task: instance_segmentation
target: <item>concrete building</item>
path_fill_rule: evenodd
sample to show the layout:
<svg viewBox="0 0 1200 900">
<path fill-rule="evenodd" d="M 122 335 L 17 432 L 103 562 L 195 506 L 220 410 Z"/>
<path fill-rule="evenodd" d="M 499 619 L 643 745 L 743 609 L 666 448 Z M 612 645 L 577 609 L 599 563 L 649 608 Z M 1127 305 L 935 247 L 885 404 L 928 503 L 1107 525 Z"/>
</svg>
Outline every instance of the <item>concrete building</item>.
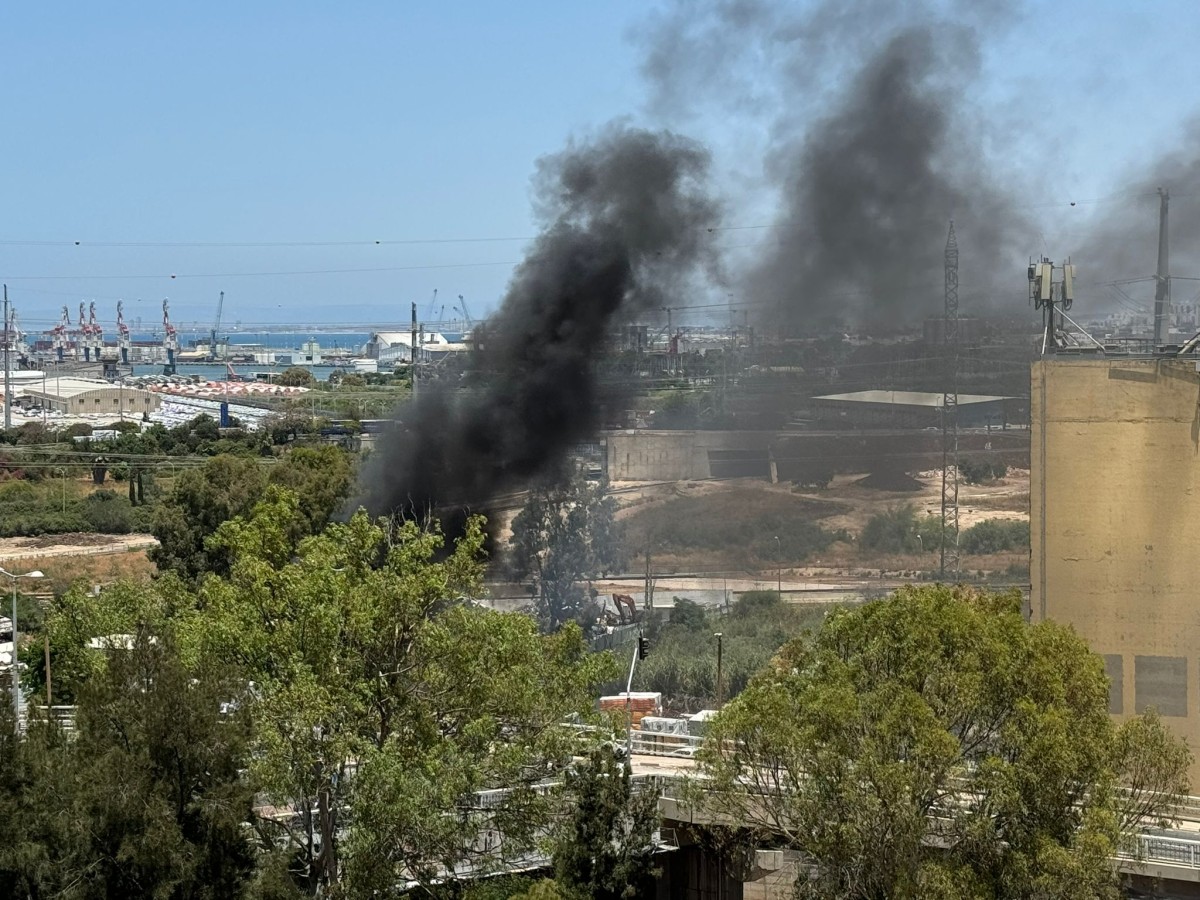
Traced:
<svg viewBox="0 0 1200 900">
<path fill-rule="evenodd" d="M 26 405 L 39 405 L 54 411 L 76 415 L 89 414 L 105 415 L 122 413 L 139 415 L 157 411 L 161 402 L 159 395 L 149 391 L 98 380 L 83 379 L 71 377 L 48 377 L 44 381 L 28 382 L 21 385 L 20 392 L 25 399 Z"/>
<path fill-rule="evenodd" d="M 852 427 L 940 427 L 943 397 L 942 393 L 909 391 L 865 390 L 856 392 L 812 397 L 810 404 L 816 418 L 827 425 L 843 424 Z M 958 422 L 961 427 L 1005 427 L 1010 424 L 1025 422 L 1023 411 L 1026 405 L 1022 398 L 999 396 L 960 394 L 958 400 Z"/>
<path fill-rule="evenodd" d="M 1200 759 L 1200 607 L 1197 603 L 1196 549 L 1200 544 L 1200 375 L 1195 360 L 1059 357 L 1034 362 L 1032 372 L 1031 525 L 1031 618 L 1055 620 L 1072 625 L 1104 659 L 1111 680 L 1110 711 L 1118 717 L 1136 714 L 1153 705 Z M 1200 783 L 1200 764 L 1192 766 L 1193 784 Z"/>
</svg>

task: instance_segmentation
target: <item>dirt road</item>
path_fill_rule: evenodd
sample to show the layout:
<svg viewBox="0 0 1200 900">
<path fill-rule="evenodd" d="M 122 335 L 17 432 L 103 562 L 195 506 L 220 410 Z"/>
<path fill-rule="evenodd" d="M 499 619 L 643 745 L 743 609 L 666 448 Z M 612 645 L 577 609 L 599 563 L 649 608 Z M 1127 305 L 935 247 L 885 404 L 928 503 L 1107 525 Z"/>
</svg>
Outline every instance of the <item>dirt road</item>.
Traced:
<svg viewBox="0 0 1200 900">
<path fill-rule="evenodd" d="M 0 561 L 53 557 L 111 554 L 151 548 L 158 545 L 157 539 L 147 534 L 111 535 L 88 533 L 45 535 L 34 537 L 0 538 Z"/>
</svg>

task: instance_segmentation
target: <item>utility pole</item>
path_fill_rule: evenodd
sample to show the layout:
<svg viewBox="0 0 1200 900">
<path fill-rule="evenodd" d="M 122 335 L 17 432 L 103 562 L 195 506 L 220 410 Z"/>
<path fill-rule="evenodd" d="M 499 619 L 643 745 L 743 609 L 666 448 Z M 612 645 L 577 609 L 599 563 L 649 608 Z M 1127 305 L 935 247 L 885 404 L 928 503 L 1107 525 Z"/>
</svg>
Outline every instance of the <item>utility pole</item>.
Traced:
<svg viewBox="0 0 1200 900">
<path fill-rule="evenodd" d="M 957 386 L 959 342 L 958 263 L 958 249 L 954 227 L 951 220 L 944 256 L 944 317 L 943 321 L 944 361 L 944 388 L 942 410 L 942 458 L 941 509 L 942 529 L 940 547 L 939 579 L 945 581 L 948 569 L 955 578 L 960 572 L 958 488 L 958 443 L 957 420 L 958 398 Z"/>
<path fill-rule="evenodd" d="M 1156 350 L 1168 343 L 1169 331 L 1170 286 L 1169 269 L 1168 218 L 1169 192 L 1159 187 L 1158 192 L 1160 199 L 1160 223 L 1154 311 L 1154 349 Z"/>
<path fill-rule="evenodd" d="M 411 360 L 410 365 L 412 388 L 412 397 L 416 401 L 418 388 L 417 369 L 418 333 L 417 312 L 417 305 L 412 301 L 411 308 L 410 355 Z"/>
<path fill-rule="evenodd" d="M 651 552 L 648 546 L 645 550 L 644 596 L 644 608 L 649 611 L 653 611 L 653 582 L 651 572 Z"/>
<path fill-rule="evenodd" d="M 12 429 L 11 407 L 12 403 L 11 378 L 10 343 L 10 314 L 6 283 L 3 287 L 4 335 L 4 416 L 5 430 Z M 16 668 L 14 661 L 13 672 Z"/>
</svg>

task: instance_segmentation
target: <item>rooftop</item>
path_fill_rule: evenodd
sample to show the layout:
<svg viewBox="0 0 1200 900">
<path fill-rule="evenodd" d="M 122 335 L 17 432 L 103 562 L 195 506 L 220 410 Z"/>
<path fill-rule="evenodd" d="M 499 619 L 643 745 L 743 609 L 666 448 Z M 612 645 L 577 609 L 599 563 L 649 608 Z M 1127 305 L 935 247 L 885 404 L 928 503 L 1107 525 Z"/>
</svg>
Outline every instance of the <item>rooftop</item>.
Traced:
<svg viewBox="0 0 1200 900">
<path fill-rule="evenodd" d="M 927 392 L 873 390 L 865 390 L 856 392 L 818 396 L 813 400 L 883 404 L 901 406 L 913 406 L 939 408 L 943 405 L 943 393 Z M 958 406 L 1018 399 L 1011 397 L 1003 396 L 958 394 Z"/>
<path fill-rule="evenodd" d="M 90 391 L 120 388 L 118 384 L 99 379 L 88 379 L 73 377 L 46 377 L 44 384 L 40 381 L 27 383 L 20 385 L 20 392 L 32 396 L 46 396 L 62 399 L 67 399 Z M 125 387 L 124 390 L 132 392 L 135 388 Z"/>
</svg>

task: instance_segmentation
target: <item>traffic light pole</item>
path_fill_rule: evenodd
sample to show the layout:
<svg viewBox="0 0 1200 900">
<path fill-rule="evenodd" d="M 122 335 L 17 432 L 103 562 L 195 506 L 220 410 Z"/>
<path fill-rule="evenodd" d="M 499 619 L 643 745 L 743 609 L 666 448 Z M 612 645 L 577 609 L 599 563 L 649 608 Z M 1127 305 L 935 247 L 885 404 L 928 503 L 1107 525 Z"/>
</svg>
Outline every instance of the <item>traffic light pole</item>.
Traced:
<svg viewBox="0 0 1200 900">
<path fill-rule="evenodd" d="M 643 643 L 644 639 L 639 631 L 639 638 L 634 644 L 626 691 L 627 746 L 627 755 L 631 760 L 632 754 L 632 699 L 631 695 L 632 681 L 637 661 L 645 655 L 645 647 Z"/>
</svg>

